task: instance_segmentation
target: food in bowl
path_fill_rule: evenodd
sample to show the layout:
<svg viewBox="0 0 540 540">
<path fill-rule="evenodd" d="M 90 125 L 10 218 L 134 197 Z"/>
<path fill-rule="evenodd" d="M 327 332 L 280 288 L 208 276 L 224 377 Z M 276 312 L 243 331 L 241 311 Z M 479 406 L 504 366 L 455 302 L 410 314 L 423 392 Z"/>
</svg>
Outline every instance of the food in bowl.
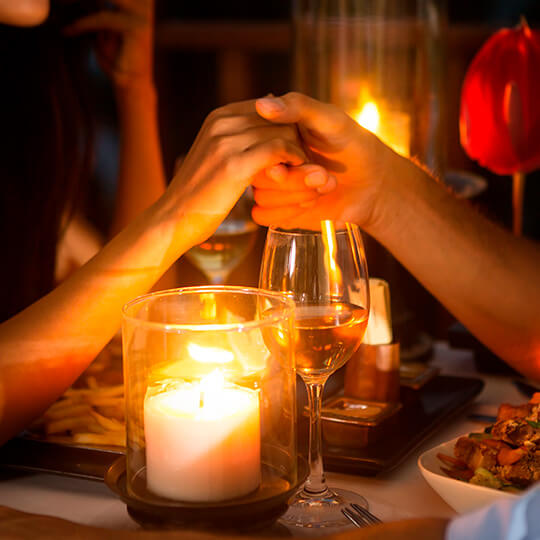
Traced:
<svg viewBox="0 0 540 540">
<path fill-rule="evenodd" d="M 454 446 L 454 457 L 441 453 L 436 455 L 443 464 L 440 469 L 450 477 L 478 485 L 505 491 L 519 492 L 540 480 L 540 393 L 536 393 L 528 403 L 517 406 L 502 404 L 499 408 L 496 422 L 481 433 L 474 433 L 458 438 Z"/>
</svg>

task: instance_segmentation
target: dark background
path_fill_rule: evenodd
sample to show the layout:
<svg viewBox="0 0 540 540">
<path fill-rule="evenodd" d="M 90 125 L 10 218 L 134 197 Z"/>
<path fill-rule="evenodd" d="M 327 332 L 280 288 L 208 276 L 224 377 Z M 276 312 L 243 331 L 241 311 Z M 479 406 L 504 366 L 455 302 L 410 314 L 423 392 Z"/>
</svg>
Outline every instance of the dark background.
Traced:
<svg viewBox="0 0 540 540">
<path fill-rule="evenodd" d="M 167 175 L 171 176 L 176 157 L 186 154 L 204 118 L 212 109 L 227 102 L 261 96 L 269 92 L 280 94 L 291 90 L 292 56 L 291 1 L 282 1 L 261 3 L 245 0 L 230 2 L 179 2 L 175 0 L 157 0 L 156 25 L 156 82 L 160 98 L 159 107 L 162 144 Z M 459 143 L 458 116 L 461 83 L 469 62 L 485 40 L 500 27 L 517 25 L 522 14 L 526 17 L 531 27 L 538 28 L 540 19 L 540 4 L 537 0 L 489 1 L 451 0 L 447 5 L 448 31 L 444 74 L 447 93 L 447 163 L 449 168 L 470 170 L 488 179 L 488 189 L 473 202 L 482 211 L 509 228 L 511 221 L 511 178 L 491 174 L 467 158 Z M 117 138 L 113 96 L 106 80 L 95 68 L 95 79 L 100 122 L 95 185 L 91 200 L 90 211 L 95 222 L 105 231 L 110 217 L 116 172 Z M 420 325 L 432 335 L 443 338 L 452 318 L 428 295 L 420 292 L 415 310 L 419 313 Z M 540 239 L 540 172 L 528 175 L 525 197 L 524 235 Z M 243 264 L 232 273 L 229 283 L 256 286 L 260 256 L 265 236 L 262 232 L 248 264 Z M 180 261 L 181 286 L 205 283 L 204 276 L 185 261 Z"/>
</svg>

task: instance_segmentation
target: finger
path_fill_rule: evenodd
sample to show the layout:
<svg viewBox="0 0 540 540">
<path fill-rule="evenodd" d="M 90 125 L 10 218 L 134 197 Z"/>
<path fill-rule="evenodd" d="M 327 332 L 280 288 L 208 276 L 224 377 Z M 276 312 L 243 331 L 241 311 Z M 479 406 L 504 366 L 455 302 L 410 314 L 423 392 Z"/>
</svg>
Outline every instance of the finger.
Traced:
<svg viewBox="0 0 540 540">
<path fill-rule="evenodd" d="M 234 102 L 215 109 L 208 114 L 205 120 L 205 124 L 211 124 L 217 119 L 231 116 L 247 114 L 253 113 L 257 113 L 255 106 L 255 100 L 246 100 L 244 101 Z"/>
<path fill-rule="evenodd" d="M 287 163 L 291 165 L 299 165 L 303 163 L 305 159 L 305 155 L 303 150 L 299 145 L 281 138 L 275 138 L 261 142 L 258 142 L 247 148 L 242 152 L 230 156 L 226 161 L 225 165 L 227 176 L 235 176 L 240 179 L 249 181 L 260 171 L 266 168 L 279 163 Z"/>
<path fill-rule="evenodd" d="M 333 175 L 329 175 L 325 168 L 315 164 L 308 163 L 297 167 L 284 167 L 283 165 L 277 166 L 262 172 L 254 179 L 253 183 L 254 187 L 262 189 L 269 189 L 287 191 L 302 191 L 315 189 L 320 193 L 326 193 L 335 189 L 337 183 L 336 179 Z M 273 176 L 275 168 L 279 168 L 279 175 L 286 174 L 286 178 L 276 181 Z"/>
<path fill-rule="evenodd" d="M 284 164 L 279 164 L 271 167 L 262 172 L 262 176 L 264 177 L 266 181 L 270 180 L 278 184 L 284 183 L 287 179 L 288 175 L 288 169 Z"/>
<path fill-rule="evenodd" d="M 255 222 L 262 226 L 283 226 L 290 222 L 291 220 L 300 221 L 300 216 L 302 211 L 297 205 L 275 208 L 267 208 L 256 205 L 252 210 L 252 217 Z"/>
<path fill-rule="evenodd" d="M 80 35 L 86 33 L 107 30 L 121 33 L 138 28 L 142 28 L 144 25 L 141 18 L 126 13 L 118 12 L 102 11 L 82 18 L 67 26 L 62 30 L 66 35 L 73 36 Z"/>
<path fill-rule="evenodd" d="M 304 183 L 304 187 L 313 188 L 318 188 L 327 184 L 329 176 L 325 168 L 315 164 L 307 164 L 297 167 L 287 169 L 288 176 L 287 178 L 287 182 L 294 186 L 300 186 Z"/>
<path fill-rule="evenodd" d="M 244 151 L 251 147 L 264 141 L 277 140 L 294 143 L 301 152 L 302 158 L 302 163 L 306 161 L 306 156 L 304 151 L 299 142 L 295 131 L 287 129 L 285 126 L 279 126 L 268 124 L 267 125 L 249 128 L 234 134 L 213 137 L 211 141 L 212 145 L 210 151 L 214 151 L 219 155 L 225 156 Z M 273 161 L 272 165 L 280 163 Z"/>
<path fill-rule="evenodd" d="M 254 130 L 262 128 L 268 130 L 268 133 L 275 133 L 274 137 L 282 136 L 290 140 L 294 140 L 299 141 L 298 132 L 294 126 L 272 124 L 261 118 L 255 113 L 248 113 L 248 114 L 224 116 L 217 119 L 208 128 L 208 135 L 220 137 L 234 134 L 243 133 L 247 134 L 256 132 Z"/>
<path fill-rule="evenodd" d="M 314 202 L 320 196 L 317 192 L 312 190 L 308 191 L 303 191 L 285 192 L 277 190 L 265 190 L 255 189 L 254 196 L 257 205 L 264 208 L 276 208 L 298 204 L 302 207 L 308 207 L 307 203 Z"/>
<path fill-rule="evenodd" d="M 275 123 L 298 123 L 316 133 L 335 134 L 339 133 L 350 119 L 343 111 L 333 105 L 320 102 L 303 94 L 292 92 L 279 97 L 266 97 L 256 100 L 256 111 L 264 118 Z"/>
<path fill-rule="evenodd" d="M 234 113 L 230 113 L 224 112 L 218 115 L 218 110 L 212 112 L 207 118 L 205 129 L 207 130 L 209 135 L 217 136 L 230 134 L 241 131 L 250 127 L 254 127 L 268 125 L 268 122 L 260 117 L 254 109 L 249 111 Z"/>
</svg>

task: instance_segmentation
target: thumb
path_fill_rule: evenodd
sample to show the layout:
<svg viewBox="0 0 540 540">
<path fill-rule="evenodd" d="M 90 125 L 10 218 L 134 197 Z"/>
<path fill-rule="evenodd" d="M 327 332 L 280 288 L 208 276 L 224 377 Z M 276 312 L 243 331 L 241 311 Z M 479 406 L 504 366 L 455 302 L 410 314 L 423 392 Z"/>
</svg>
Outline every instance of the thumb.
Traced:
<svg viewBox="0 0 540 540">
<path fill-rule="evenodd" d="M 306 128 L 312 132 L 327 136 L 338 135 L 345 127 L 349 118 L 343 111 L 336 106 L 318 101 L 301 93 L 292 92 L 279 97 L 268 96 L 256 100 L 256 109 L 259 115 L 268 120 L 275 123 L 296 123 Z"/>
</svg>

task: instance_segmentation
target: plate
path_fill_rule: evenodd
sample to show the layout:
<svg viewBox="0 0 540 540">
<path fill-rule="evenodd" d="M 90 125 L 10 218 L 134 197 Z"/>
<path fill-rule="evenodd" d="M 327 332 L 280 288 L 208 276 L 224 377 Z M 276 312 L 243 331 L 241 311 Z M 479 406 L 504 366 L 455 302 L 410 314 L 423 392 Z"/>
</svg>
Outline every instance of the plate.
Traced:
<svg viewBox="0 0 540 540">
<path fill-rule="evenodd" d="M 454 455 L 453 449 L 457 438 L 435 447 L 423 453 L 418 459 L 418 466 L 423 476 L 428 483 L 440 496 L 450 506 L 459 514 L 469 512 L 502 499 L 513 499 L 519 496 L 516 494 L 476 485 L 448 477 L 440 469 L 441 464 L 437 457 L 438 452 L 452 456 Z"/>
<path fill-rule="evenodd" d="M 486 179 L 476 174 L 461 170 L 448 170 L 443 178 L 443 182 L 450 187 L 457 198 L 467 199 L 471 199 L 484 192 L 487 188 L 487 183 Z"/>
</svg>

